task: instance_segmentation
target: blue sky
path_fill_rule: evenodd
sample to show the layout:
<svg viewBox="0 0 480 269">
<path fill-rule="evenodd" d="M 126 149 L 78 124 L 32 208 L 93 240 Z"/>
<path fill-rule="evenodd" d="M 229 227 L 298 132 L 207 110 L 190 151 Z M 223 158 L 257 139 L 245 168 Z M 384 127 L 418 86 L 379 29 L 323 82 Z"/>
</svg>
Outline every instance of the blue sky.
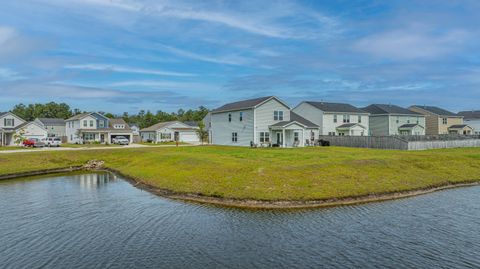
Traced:
<svg viewBox="0 0 480 269">
<path fill-rule="evenodd" d="M 115 112 L 136 112 L 140 109 L 174 111 L 180 108 L 193 108 L 203 105 L 212 109 L 226 102 L 267 95 L 276 95 L 293 106 L 303 100 L 318 100 L 350 103 L 360 106 L 376 103 L 390 103 L 406 106 L 413 104 L 437 105 L 454 111 L 480 108 L 480 1 L 474 1 L 295 1 L 202 1 L 60 0 L 14 1 L 0 0 L 0 111 L 9 110 L 16 103 L 46 102 L 51 101 L 66 102 L 79 109 Z"/>
</svg>

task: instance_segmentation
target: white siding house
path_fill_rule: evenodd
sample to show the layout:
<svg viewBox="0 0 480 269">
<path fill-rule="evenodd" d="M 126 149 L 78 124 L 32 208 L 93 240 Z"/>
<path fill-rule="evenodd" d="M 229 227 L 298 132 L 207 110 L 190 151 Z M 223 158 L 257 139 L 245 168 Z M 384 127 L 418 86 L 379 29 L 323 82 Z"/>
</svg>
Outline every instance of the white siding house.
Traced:
<svg viewBox="0 0 480 269">
<path fill-rule="evenodd" d="M 320 126 L 320 135 L 331 135 L 354 136 L 366 136 L 369 132 L 369 113 L 364 111 L 349 104 L 339 103 L 317 102 L 305 101 L 296 106 L 292 111 L 298 114 L 308 120 Z"/>
<path fill-rule="evenodd" d="M 112 143 L 113 139 L 118 136 L 123 136 L 130 140 L 132 144 L 133 136 L 132 131 L 126 122 L 122 119 L 110 119 L 96 112 L 88 112 L 77 115 L 65 120 L 67 141 L 69 143 L 83 144 L 86 143 L 103 143 L 107 144 Z"/>
<path fill-rule="evenodd" d="M 416 112 L 395 105 L 387 104 L 374 104 L 362 109 L 370 113 L 369 119 L 370 125 L 370 135 L 375 136 L 405 135 L 425 135 L 426 131 L 425 129 L 426 123 L 425 116 Z"/>
<path fill-rule="evenodd" d="M 463 116 L 464 118 L 464 123 L 469 125 L 472 129 L 473 127 L 473 134 L 478 135 L 480 135 L 480 111 L 463 111 L 458 113 L 459 116 Z"/>
<path fill-rule="evenodd" d="M 172 121 L 168 122 L 162 122 L 140 130 L 140 134 L 142 142 L 151 142 L 156 143 L 176 141 L 180 142 L 193 143 L 199 143 L 200 139 L 197 133 L 198 126 L 192 126 L 192 124 L 188 124 L 177 121 Z"/>
<path fill-rule="evenodd" d="M 279 99 L 273 96 L 259 98 L 246 100 L 227 104 L 212 111 L 206 120 L 208 124 L 212 144 L 236 146 L 267 145 L 273 145 L 285 147 L 297 146 L 301 146 L 305 145 L 307 139 L 310 139 L 312 131 L 317 131 L 319 126 L 291 112 L 289 106 Z"/>
</svg>

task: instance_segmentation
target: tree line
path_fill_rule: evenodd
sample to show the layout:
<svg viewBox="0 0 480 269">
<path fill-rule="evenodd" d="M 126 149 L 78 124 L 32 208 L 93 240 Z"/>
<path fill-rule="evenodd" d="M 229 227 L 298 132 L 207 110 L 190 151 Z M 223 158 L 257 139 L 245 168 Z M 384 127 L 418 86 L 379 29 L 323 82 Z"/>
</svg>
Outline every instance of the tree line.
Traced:
<svg viewBox="0 0 480 269">
<path fill-rule="evenodd" d="M 186 110 L 180 109 L 176 112 L 167 112 L 159 110 L 155 112 L 141 110 L 136 114 L 131 114 L 124 112 L 121 116 L 106 112 L 99 112 L 107 117 L 112 118 L 122 117 L 128 124 L 137 124 L 140 128 L 144 128 L 160 122 L 169 121 L 192 121 L 199 122 L 206 116 L 209 111 L 206 107 L 200 106 L 199 108 Z M 26 105 L 22 103 L 15 105 L 11 111 L 11 112 L 27 121 L 31 121 L 37 118 L 58 118 L 67 119 L 75 115 L 86 112 L 76 108 L 73 109 L 66 103 L 49 102 L 44 104 L 38 103 Z"/>
</svg>

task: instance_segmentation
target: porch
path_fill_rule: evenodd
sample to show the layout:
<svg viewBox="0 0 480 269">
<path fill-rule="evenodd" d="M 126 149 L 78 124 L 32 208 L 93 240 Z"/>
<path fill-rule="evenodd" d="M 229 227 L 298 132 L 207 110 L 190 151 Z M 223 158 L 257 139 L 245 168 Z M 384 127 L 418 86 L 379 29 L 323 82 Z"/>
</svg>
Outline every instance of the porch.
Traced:
<svg viewBox="0 0 480 269">
<path fill-rule="evenodd" d="M 307 145 L 307 140 L 311 140 L 311 130 L 305 126 L 303 126 L 297 123 L 291 123 L 283 126 L 279 125 L 274 125 L 270 126 L 269 134 L 271 138 L 271 142 L 273 146 L 284 147 L 303 147 Z"/>
<path fill-rule="evenodd" d="M 117 136 L 123 136 L 130 140 L 130 143 L 132 143 L 133 136 L 132 133 L 124 132 L 113 132 L 109 130 L 80 130 L 79 135 L 80 139 L 83 144 L 88 143 L 93 143 L 108 144 L 112 143 L 112 139 L 116 137 Z"/>
</svg>

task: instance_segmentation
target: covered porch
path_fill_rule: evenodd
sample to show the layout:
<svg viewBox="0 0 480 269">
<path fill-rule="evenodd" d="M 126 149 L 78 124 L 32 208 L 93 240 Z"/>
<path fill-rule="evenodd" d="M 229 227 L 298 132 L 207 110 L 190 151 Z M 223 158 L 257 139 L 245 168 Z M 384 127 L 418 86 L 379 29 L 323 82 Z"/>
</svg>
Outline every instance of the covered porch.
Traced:
<svg viewBox="0 0 480 269">
<path fill-rule="evenodd" d="M 405 124 L 401 126 L 400 126 L 398 130 L 400 135 L 424 135 L 425 133 L 424 129 L 421 125 L 417 124 Z"/>
<path fill-rule="evenodd" d="M 129 139 L 130 143 L 132 143 L 133 137 L 132 133 L 126 132 L 115 132 L 111 130 L 81 130 L 79 136 L 83 144 L 88 143 L 89 143 L 112 144 L 112 139 L 118 136 L 123 136 Z"/>
<path fill-rule="evenodd" d="M 311 131 L 308 127 L 296 122 L 290 122 L 283 125 L 279 124 L 274 125 L 270 126 L 270 131 L 271 142 L 273 146 L 284 147 L 302 147 L 306 146 L 307 140 L 309 140 L 311 136 Z"/>
<path fill-rule="evenodd" d="M 339 136 L 365 136 L 367 132 L 366 127 L 363 126 L 363 125 L 356 123 L 346 123 L 348 124 L 344 124 L 337 127 L 336 130 Z"/>
<path fill-rule="evenodd" d="M 462 125 L 453 125 L 448 128 L 449 134 L 467 135 L 472 135 L 473 133 L 473 128 L 468 125 L 464 124 L 460 124 Z"/>
<path fill-rule="evenodd" d="M 16 133 L 12 130 L 8 130 L 2 129 L 0 127 L 0 146 L 11 146 L 15 145 L 14 140 L 14 133 Z"/>
</svg>

